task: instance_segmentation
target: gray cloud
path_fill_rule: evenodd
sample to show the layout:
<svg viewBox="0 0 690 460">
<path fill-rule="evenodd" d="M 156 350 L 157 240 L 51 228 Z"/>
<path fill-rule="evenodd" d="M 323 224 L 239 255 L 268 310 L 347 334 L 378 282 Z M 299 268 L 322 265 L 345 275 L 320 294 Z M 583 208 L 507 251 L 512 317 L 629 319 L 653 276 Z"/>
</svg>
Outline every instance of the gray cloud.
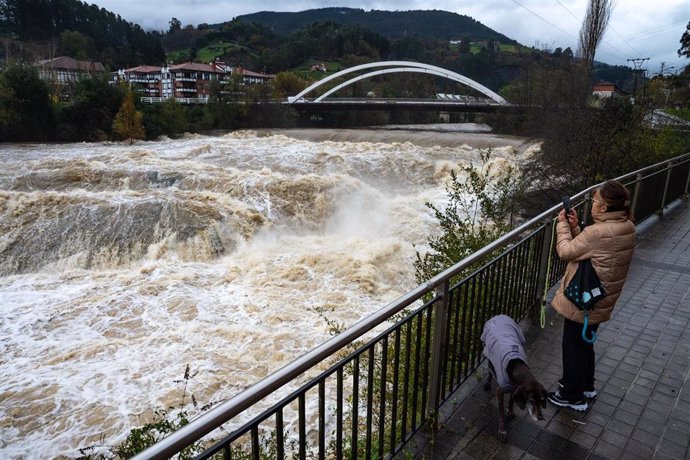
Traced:
<svg viewBox="0 0 690 460">
<path fill-rule="evenodd" d="M 287 3 L 283 0 L 264 0 L 258 2 L 231 0 L 96 0 L 96 4 L 120 15 L 127 20 L 139 24 L 147 30 L 167 30 L 169 20 L 174 16 L 184 24 L 221 23 L 240 15 L 261 11 L 297 11 L 334 6 L 395 11 L 395 10 L 434 9 L 454 12 L 472 17 L 489 27 L 528 46 L 551 49 L 571 47 L 575 51 L 577 47 L 577 37 L 586 6 L 585 0 L 459 0 L 453 1 L 437 0 L 380 0 L 376 1 L 336 0 L 297 0 Z M 616 65 L 629 65 L 628 59 L 650 57 L 644 64 L 650 73 L 658 72 L 662 61 L 667 67 L 681 68 L 690 63 L 676 55 L 680 38 L 690 17 L 690 3 L 686 0 L 663 0 L 663 8 L 658 1 L 640 0 L 618 1 L 614 8 L 611 24 L 597 55 L 597 60 Z"/>
</svg>

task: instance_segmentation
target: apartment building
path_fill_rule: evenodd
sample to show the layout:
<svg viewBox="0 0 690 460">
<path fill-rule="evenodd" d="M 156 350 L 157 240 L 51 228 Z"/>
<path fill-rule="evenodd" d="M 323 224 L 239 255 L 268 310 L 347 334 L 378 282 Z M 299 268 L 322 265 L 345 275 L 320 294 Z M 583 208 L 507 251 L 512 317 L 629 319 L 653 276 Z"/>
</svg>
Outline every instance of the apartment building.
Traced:
<svg viewBox="0 0 690 460">
<path fill-rule="evenodd" d="M 104 66 L 99 62 L 78 60 L 67 56 L 62 56 L 54 58 L 41 60 L 37 63 L 39 75 L 42 79 L 58 84 L 70 84 L 84 77 L 89 77 L 95 74 L 101 74 L 105 72 Z"/>
<path fill-rule="evenodd" d="M 144 65 L 126 69 L 122 69 L 113 74 L 113 82 L 125 82 L 130 84 L 134 92 L 144 97 L 168 97 L 172 96 L 172 81 L 170 77 L 170 73 L 166 67 L 150 66 Z"/>
<path fill-rule="evenodd" d="M 242 85 L 263 84 L 272 80 L 274 76 L 250 71 L 237 67 L 231 67 L 220 61 L 214 61 L 209 64 L 187 62 L 185 63 L 159 67 L 153 66 L 142 66 L 126 69 L 122 69 L 113 74 L 113 82 L 127 82 L 142 97 L 145 102 L 158 102 L 166 99 L 173 98 L 184 103 L 206 103 L 210 95 L 213 82 L 218 82 L 222 85 L 229 83 L 234 73 L 242 76 Z"/>
<path fill-rule="evenodd" d="M 55 93 L 62 99 L 69 99 L 73 84 L 83 78 L 90 78 L 95 75 L 102 74 L 105 72 L 104 66 L 99 62 L 79 60 L 66 56 L 61 56 L 55 58 L 40 60 L 36 64 L 40 78 L 46 81 L 52 86 Z"/>
</svg>

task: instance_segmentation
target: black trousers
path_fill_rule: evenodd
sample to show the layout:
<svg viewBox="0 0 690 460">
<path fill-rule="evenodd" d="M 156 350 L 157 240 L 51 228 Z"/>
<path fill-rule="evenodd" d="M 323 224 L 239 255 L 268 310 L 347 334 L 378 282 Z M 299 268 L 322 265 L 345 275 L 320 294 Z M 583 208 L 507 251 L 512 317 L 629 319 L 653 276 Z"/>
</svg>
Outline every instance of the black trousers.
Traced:
<svg viewBox="0 0 690 460">
<path fill-rule="evenodd" d="M 562 345 L 562 358 L 563 376 L 561 380 L 563 387 L 559 391 L 562 397 L 571 401 L 578 401 L 584 398 L 583 392 L 594 390 L 595 355 L 593 345 L 584 341 L 582 337 L 583 324 L 575 322 L 565 318 L 564 323 Z M 598 325 L 588 325 L 587 332 L 587 337 L 592 337 L 592 333 L 598 329 Z"/>
</svg>

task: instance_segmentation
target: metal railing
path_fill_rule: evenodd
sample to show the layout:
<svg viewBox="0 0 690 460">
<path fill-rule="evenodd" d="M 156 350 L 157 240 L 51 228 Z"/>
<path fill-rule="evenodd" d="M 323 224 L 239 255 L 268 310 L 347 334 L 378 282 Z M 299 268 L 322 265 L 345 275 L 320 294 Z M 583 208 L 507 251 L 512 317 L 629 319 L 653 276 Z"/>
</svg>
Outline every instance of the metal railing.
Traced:
<svg viewBox="0 0 690 460">
<path fill-rule="evenodd" d="M 161 103 L 165 102 L 172 99 L 178 103 L 183 104 L 207 104 L 210 98 L 207 96 L 197 98 L 191 97 L 176 97 L 170 96 L 168 97 L 141 97 L 141 102 L 146 104 Z M 177 91 L 186 91 L 183 89 L 179 89 L 178 87 Z"/>
<path fill-rule="evenodd" d="M 424 104 L 438 106 L 473 105 L 477 105 L 500 106 L 504 105 L 489 98 L 469 97 L 461 99 L 450 100 L 437 98 L 387 98 L 365 97 L 358 98 L 338 97 L 333 97 L 318 101 L 312 98 L 301 98 L 295 101 L 285 100 L 284 103 L 293 104 L 309 103 L 312 104 L 359 104 L 366 103 L 374 105 L 379 104 L 390 104 L 409 105 Z"/>
<path fill-rule="evenodd" d="M 432 424 L 439 408 L 479 367 L 481 360 L 481 333 L 484 322 L 494 314 L 505 313 L 518 320 L 541 305 L 545 287 L 552 286 L 561 278 L 566 264 L 558 259 L 552 243 L 552 223 L 560 204 L 545 211 L 296 360 L 195 420 L 135 457 L 139 459 L 169 458 L 251 408 L 255 404 L 326 360 L 334 361 L 329 368 L 221 439 L 197 458 L 249 459 L 288 458 L 390 458 L 400 452 L 415 433 L 427 424 Z M 690 183 L 690 153 L 619 177 L 631 193 L 631 204 L 639 222 L 655 214 L 661 215 L 669 204 L 688 194 Z M 588 216 L 590 195 L 597 186 L 593 186 L 570 198 Z M 389 328 L 370 339 L 365 339 L 376 327 L 386 323 Z M 553 261 L 550 273 L 546 269 L 549 258 Z M 358 340 L 368 340 L 360 346 L 354 343 Z"/>
</svg>

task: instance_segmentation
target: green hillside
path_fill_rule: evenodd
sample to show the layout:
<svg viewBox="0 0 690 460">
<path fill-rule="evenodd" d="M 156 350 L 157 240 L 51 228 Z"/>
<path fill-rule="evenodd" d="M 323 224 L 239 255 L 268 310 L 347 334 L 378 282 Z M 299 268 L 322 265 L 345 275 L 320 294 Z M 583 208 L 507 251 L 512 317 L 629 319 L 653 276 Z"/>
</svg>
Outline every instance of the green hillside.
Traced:
<svg viewBox="0 0 690 460">
<path fill-rule="evenodd" d="M 477 40 L 496 40 L 502 43 L 516 43 L 515 41 L 493 30 L 470 17 L 440 10 L 386 11 L 345 8 L 323 8 L 296 12 L 260 12 L 236 17 L 241 21 L 259 24 L 281 35 L 287 35 L 312 23 L 332 21 L 344 25 L 356 25 L 376 32 L 388 38 L 399 39 L 406 36 L 417 35 L 446 40 L 458 40 L 467 37 Z"/>
</svg>

